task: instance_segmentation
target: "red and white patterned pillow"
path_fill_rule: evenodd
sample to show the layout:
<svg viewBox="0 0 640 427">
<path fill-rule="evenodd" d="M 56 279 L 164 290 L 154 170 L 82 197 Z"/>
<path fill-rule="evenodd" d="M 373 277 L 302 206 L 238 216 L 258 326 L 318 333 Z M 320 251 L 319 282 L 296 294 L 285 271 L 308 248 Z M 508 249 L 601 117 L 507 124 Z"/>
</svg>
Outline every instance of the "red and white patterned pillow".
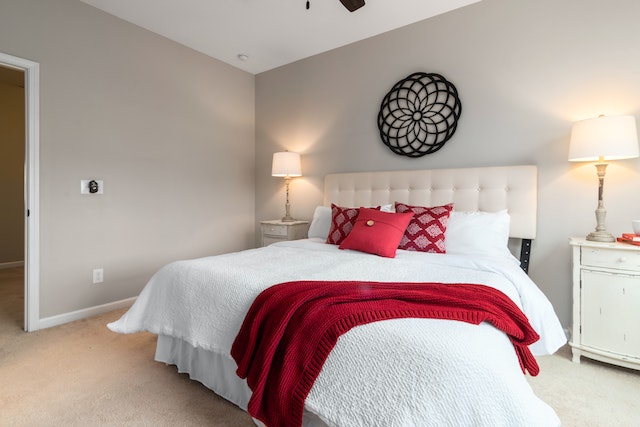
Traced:
<svg viewBox="0 0 640 427">
<path fill-rule="evenodd" d="M 331 203 L 331 224 L 326 242 L 326 243 L 338 245 L 342 243 L 342 242 L 351 231 L 357 219 L 359 212 L 359 208 L 355 208 L 341 207 Z M 380 210 L 379 206 L 374 209 Z"/>
<path fill-rule="evenodd" d="M 415 251 L 438 253 L 445 253 L 445 234 L 448 220 L 453 208 L 453 203 L 442 206 L 431 207 L 411 206 L 396 201 L 395 206 L 396 212 L 413 212 L 414 215 L 401 240 L 399 245 L 399 249 Z"/>
</svg>

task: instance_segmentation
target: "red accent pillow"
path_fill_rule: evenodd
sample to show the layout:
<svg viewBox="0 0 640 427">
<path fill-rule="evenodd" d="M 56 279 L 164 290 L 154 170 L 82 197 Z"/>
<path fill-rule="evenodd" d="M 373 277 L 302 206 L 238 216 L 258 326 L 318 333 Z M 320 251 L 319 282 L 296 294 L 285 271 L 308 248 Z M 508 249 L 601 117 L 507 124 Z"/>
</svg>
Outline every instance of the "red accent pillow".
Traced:
<svg viewBox="0 0 640 427">
<path fill-rule="evenodd" d="M 429 207 L 412 206 L 397 202 L 395 204 L 396 212 L 413 212 L 415 215 L 406 230 L 399 244 L 399 249 L 415 251 L 438 253 L 445 253 L 445 232 L 450 214 L 453 209 L 453 203 L 442 206 Z"/>
<path fill-rule="evenodd" d="M 340 249 L 351 249 L 378 255 L 385 257 L 394 258 L 400 241 L 404 234 L 406 229 L 414 215 L 412 212 L 400 213 L 383 212 L 378 210 L 365 208 L 360 208 L 356 223 L 351 231 L 339 246 Z"/>
<path fill-rule="evenodd" d="M 338 245 L 344 240 L 351 231 L 356 221 L 359 212 L 359 208 L 353 208 L 341 207 L 331 203 L 331 209 L 332 213 L 330 230 L 327 238 L 326 243 Z M 379 206 L 374 209 L 379 210 Z"/>
</svg>

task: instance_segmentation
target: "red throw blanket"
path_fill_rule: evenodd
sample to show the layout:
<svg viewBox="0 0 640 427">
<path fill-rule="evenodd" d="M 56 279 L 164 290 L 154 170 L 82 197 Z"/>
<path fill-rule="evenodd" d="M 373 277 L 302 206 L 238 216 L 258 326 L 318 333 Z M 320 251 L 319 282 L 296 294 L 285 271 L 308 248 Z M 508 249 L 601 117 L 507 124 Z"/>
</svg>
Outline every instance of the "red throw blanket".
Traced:
<svg viewBox="0 0 640 427">
<path fill-rule="evenodd" d="M 341 335 L 355 326 L 392 318 L 436 318 L 463 321 L 474 325 L 486 321 L 506 333 L 514 346 L 523 371 L 535 376 L 539 371 L 537 363 L 527 346 L 540 339 L 520 309 L 503 293 L 488 286 L 469 284 L 351 282 L 298 281 L 279 284 L 265 290 L 254 301 L 232 346 L 231 354 L 238 366 L 237 375 L 246 379 L 252 393 L 248 406 L 249 413 L 270 427 L 301 426 L 304 402 L 327 357 Z"/>
</svg>

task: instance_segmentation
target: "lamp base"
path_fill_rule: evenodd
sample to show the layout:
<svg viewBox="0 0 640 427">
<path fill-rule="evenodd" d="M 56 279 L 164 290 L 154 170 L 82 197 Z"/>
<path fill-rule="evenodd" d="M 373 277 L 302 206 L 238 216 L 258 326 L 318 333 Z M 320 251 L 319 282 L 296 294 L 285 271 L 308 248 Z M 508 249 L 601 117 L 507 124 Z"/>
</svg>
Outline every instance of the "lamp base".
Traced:
<svg viewBox="0 0 640 427">
<path fill-rule="evenodd" d="M 598 205 L 595 213 L 597 225 L 595 231 L 586 236 L 586 240 L 601 242 L 614 242 L 616 241 L 615 237 L 606 231 L 605 223 L 606 211 L 604 207 L 603 198 L 604 180 L 607 164 L 602 162 L 602 156 L 596 166 L 599 183 L 598 192 Z"/>
<path fill-rule="evenodd" d="M 606 231 L 595 231 L 586 236 L 586 240 L 590 241 L 605 242 L 614 242 L 616 241 L 615 237 L 608 232 Z"/>
<path fill-rule="evenodd" d="M 285 177 L 286 196 L 285 211 L 285 216 L 280 220 L 283 222 L 293 222 L 297 220 L 293 218 L 290 213 L 289 192 L 289 186 L 291 178 L 288 176 Z"/>
</svg>

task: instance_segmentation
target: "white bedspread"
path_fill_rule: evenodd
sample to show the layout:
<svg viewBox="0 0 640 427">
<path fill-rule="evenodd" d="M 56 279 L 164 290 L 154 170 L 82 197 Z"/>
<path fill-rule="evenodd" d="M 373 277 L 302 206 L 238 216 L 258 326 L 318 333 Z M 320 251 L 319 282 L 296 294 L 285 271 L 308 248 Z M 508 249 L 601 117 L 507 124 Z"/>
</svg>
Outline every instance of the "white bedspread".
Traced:
<svg viewBox="0 0 640 427">
<path fill-rule="evenodd" d="M 514 350 L 506 335 L 488 324 L 472 325 L 461 322 L 431 319 L 395 319 L 356 327 L 340 338 L 306 400 L 306 409 L 315 413 L 329 426 L 419 426 L 466 425 L 509 426 L 518 425 L 547 426 L 560 425 L 554 411 L 534 395 L 522 373 Z M 500 289 L 520 306 L 542 338 L 530 348 L 536 355 L 553 353 L 567 341 L 550 303 L 513 260 L 482 259 L 459 256 L 398 251 L 396 258 L 391 259 L 349 251 L 341 251 L 335 246 L 307 240 L 274 244 L 269 247 L 218 256 L 171 263 L 154 275 L 129 311 L 108 327 L 116 332 L 125 333 L 144 331 L 178 337 L 197 347 L 228 355 L 232 343 L 253 300 L 262 290 L 273 284 L 295 280 L 349 280 L 480 283 Z"/>
</svg>

